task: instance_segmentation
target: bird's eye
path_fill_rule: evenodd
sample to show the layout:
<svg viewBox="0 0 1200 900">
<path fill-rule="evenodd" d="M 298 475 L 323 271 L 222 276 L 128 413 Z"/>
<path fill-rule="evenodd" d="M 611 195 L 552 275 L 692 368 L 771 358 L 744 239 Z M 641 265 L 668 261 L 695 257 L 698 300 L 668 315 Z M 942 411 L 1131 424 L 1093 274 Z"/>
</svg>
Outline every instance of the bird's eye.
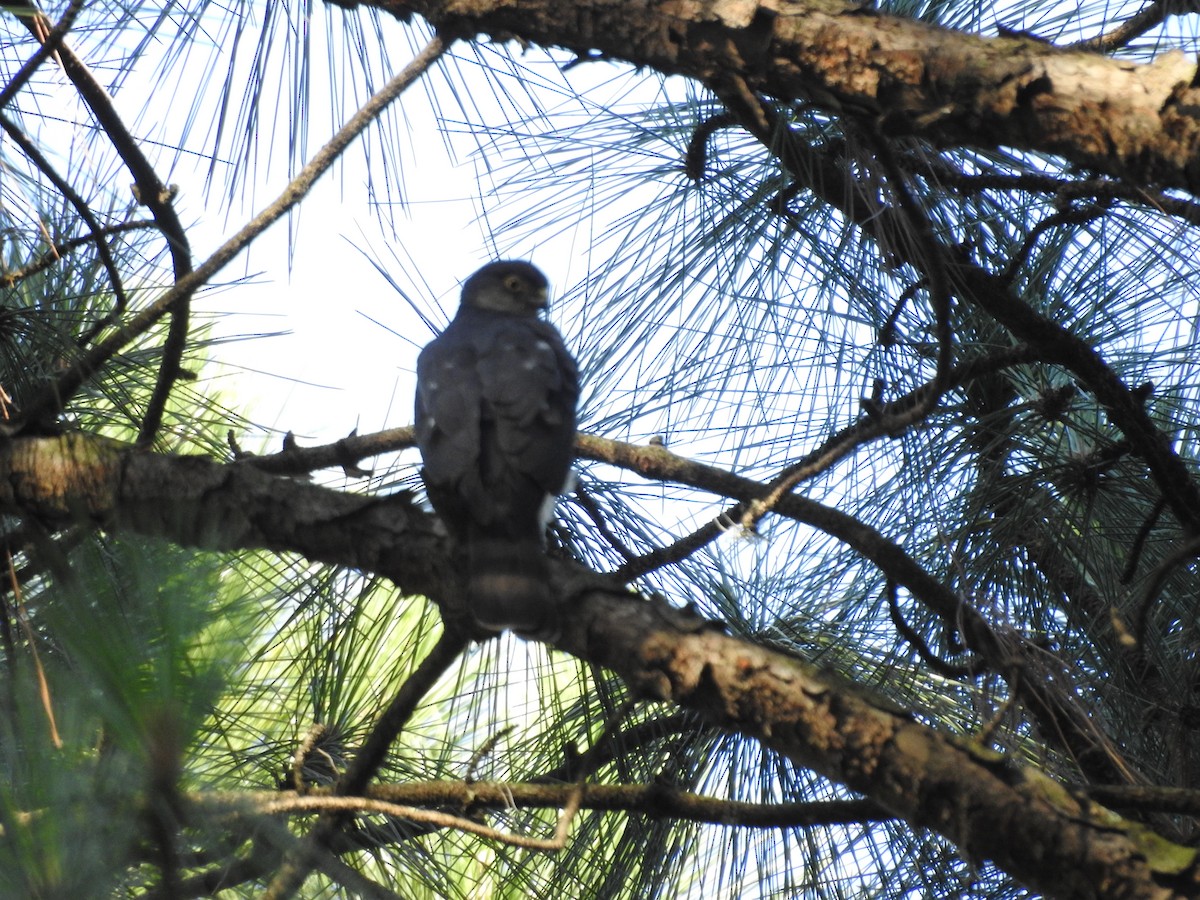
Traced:
<svg viewBox="0 0 1200 900">
<path fill-rule="evenodd" d="M 516 293 L 522 288 L 522 282 L 519 276 L 515 275 L 509 275 L 504 282 L 505 287 L 509 292 Z"/>
</svg>

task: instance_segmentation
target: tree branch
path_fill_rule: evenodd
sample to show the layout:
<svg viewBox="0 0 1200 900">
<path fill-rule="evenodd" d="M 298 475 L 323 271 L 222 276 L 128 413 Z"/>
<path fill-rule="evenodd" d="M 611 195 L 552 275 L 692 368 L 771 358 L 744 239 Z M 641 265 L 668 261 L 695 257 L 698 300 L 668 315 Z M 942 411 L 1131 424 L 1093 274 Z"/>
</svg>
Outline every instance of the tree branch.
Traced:
<svg viewBox="0 0 1200 900">
<path fill-rule="evenodd" d="M 98 257 L 108 274 L 115 301 L 112 312 L 106 318 L 119 314 L 127 308 L 128 298 L 105 236 L 105 232 L 88 204 L 56 170 L 32 140 L 6 116 L 0 113 L 0 126 L 72 206 L 88 228 L 91 240 L 95 245 Z"/>
<path fill-rule="evenodd" d="M 110 96 L 84 63 L 63 40 L 59 38 L 58 57 L 66 74 L 133 177 L 136 193 L 149 210 L 168 244 L 176 282 L 192 271 L 191 251 L 185 231 L 172 203 L 172 194 L 163 183 L 117 112 Z M 170 309 L 172 320 L 164 346 L 158 381 L 149 401 L 139 437 L 139 443 L 148 443 L 157 432 L 170 390 L 182 370 L 181 363 L 189 328 L 189 293 L 180 296 Z M 48 23 L 45 16 L 28 0 L 14 3 L 14 13 L 40 41 Z M 47 414 L 49 409 L 38 408 L 33 416 L 36 420 Z M 114 280 L 114 288 L 122 301 L 123 295 L 119 280 Z M 56 402 L 63 403 L 70 394 L 60 394 Z"/>
<path fill-rule="evenodd" d="M 1010 148 L 1059 155 L 1076 166 L 1134 180 L 1200 192 L 1200 88 L 1192 86 L 1196 63 L 1176 50 L 1145 66 L 1076 50 L 1064 50 L 1028 36 L 1014 34 L 987 38 L 881 13 L 842 0 L 722 0 L 647 4 L 610 0 L 582 5 L 556 0 L 376 0 L 370 4 L 406 20 L 414 13 L 465 39 L 482 34 L 564 48 L 584 58 L 594 54 L 694 79 L 712 87 L 731 78 L 742 78 L 752 91 L 785 102 L 810 102 L 830 113 L 859 115 L 878 120 L 887 134 L 916 136 L 942 147 Z"/>
<path fill-rule="evenodd" d="M 464 629 L 470 621 L 459 590 L 460 574 L 441 526 L 404 494 L 373 500 L 266 474 L 245 463 L 222 465 L 203 458 L 140 453 L 128 445 L 77 433 L 54 438 L 20 438 L 0 447 L 0 510 L 30 514 L 49 523 L 91 521 L 163 538 L 179 544 L 214 549 L 255 548 L 300 552 L 312 560 L 349 566 L 389 577 L 404 593 L 424 595 L 439 604 L 444 620 Z M 1003 674 L 1035 715 L 1048 739 L 1061 742 L 1074 759 L 1088 760 L 1091 775 L 1113 783 L 1128 779 L 1128 770 L 1068 686 L 1061 671 L 1049 670 L 1042 659 L 1046 653 L 1013 631 L 1000 631 L 893 542 L 859 519 L 805 497 L 789 495 L 782 498 L 775 511 L 820 529 L 849 545 L 962 634 L 968 647 L 986 659 L 991 669 Z M 679 457 L 660 447 L 641 447 L 580 435 L 576 445 L 583 455 L 607 460 L 647 476 L 746 501 L 766 490 L 763 484 Z M 563 562 L 554 571 L 569 582 L 583 573 Z M 559 597 L 579 588 L 560 584 Z"/>
<path fill-rule="evenodd" d="M 71 0 L 59 21 L 47 31 L 43 30 L 50 20 L 42 16 L 38 27 L 30 29 L 39 45 L 36 51 L 8 81 L 0 91 L 0 109 L 6 107 L 29 80 L 45 60 L 56 53 L 83 5 L 82 0 Z"/>
<path fill-rule="evenodd" d="M 449 42 L 436 35 L 411 62 L 368 101 L 313 158 L 289 184 L 275 201 L 256 216 L 198 267 L 177 281 L 146 308 L 137 313 L 74 363 L 56 382 L 38 395 L 26 410 L 27 419 L 36 421 L 47 415 L 59 412 L 78 388 L 123 348 L 146 332 L 184 298 L 188 298 L 229 263 L 259 235 L 303 198 L 315 183 L 359 134 L 378 117 L 379 113 L 424 73 L 446 50 Z"/>
<path fill-rule="evenodd" d="M 772 151 L 805 188 L 856 224 L 887 252 L 930 278 L 935 270 L 946 272 L 957 297 L 982 309 L 1036 354 L 1038 361 L 1059 365 L 1071 371 L 1105 408 L 1112 422 L 1122 431 L 1133 449 L 1145 462 L 1176 516 L 1190 534 L 1200 532 L 1200 490 L 1189 468 L 1145 409 L 1142 396 L 1128 387 L 1090 344 L 1023 301 L 1011 289 L 1011 273 L 993 273 L 974 262 L 962 248 L 937 244 L 920 253 L 911 253 L 908 243 L 892 239 L 907 232 L 907 219 L 901 211 L 872 201 L 860 183 L 828 155 L 785 133 L 772 143 Z M 743 114 L 743 125 L 754 135 L 761 129 L 753 115 Z"/>
<path fill-rule="evenodd" d="M 806 663 L 696 625 L 676 610 L 596 593 L 573 600 L 576 611 L 555 646 L 618 672 L 636 693 L 674 702 L 700 713 L 708 722 L 755 738 L 791 759 L 863 794 L 915 826 L 932 828 L 954 842 L 966 858 L 991 860 L 1035 890 L 1060 898 L 1192 896 L 1199 882 L 1195 849 L 1172 846 L 1144 829 L 1077 797 L 1035 770 L 1026 769 L 968 741 L 939 734 L 859 691 L 826 679 Z"/>
<path fill-rule="evenodd" d="M 581 787 L 574 784 L 539 784 L 448 781 L 432 781 L 401 784 L 381 784 L 366 788 L 365 797 L 334 797 L 322 790 L 307 792 L 196 792 L 185 798 L 203 812 L 265 815 L 277 812 L 298 813 L 333 807 L 335 799 L 354 812 L 381 812 L 405 817 L 406 813 L 368 806 L 372 801 L 413 808 L 449 808 L 461 811 L 452 821 L 437 820 L 443 827 L 458 827 L 460 819 L 477 811 L 519 808 L 556 809 L 566 806 Z M 758 828 L 797 828 L 878 821 L 895 818 L 868 800 L 852 800 L 770 803 L 751 803 L 704 796 L 661 783 L 626 785 L 584 785 L 579 800 L 582 809 L 636 813 L 651 818 L 679 819 L 701 823 Z M 354 801 L 366 801 L 356 808 Z"/>
<path fill-rule="evenodd" d="M 1074 43 L 1070 49 L 1086 50 L 1102 53 L 1110 53 L 1126 45 L 1132 40 L 1161 24 L 1171 14 L 1180 15 L 1183 9 L 1175 10 L 1181 5 L 1164 0 L 1154 0 L 1147 6 L 1112 30 L 1092 38 Z"/>
</svg>

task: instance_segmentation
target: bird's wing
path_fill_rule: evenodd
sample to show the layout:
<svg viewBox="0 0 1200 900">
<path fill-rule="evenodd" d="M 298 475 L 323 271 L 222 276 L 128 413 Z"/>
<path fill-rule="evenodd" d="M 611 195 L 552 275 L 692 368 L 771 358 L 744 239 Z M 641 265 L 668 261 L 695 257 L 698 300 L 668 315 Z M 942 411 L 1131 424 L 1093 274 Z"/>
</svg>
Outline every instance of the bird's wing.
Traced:
<svg viewBox="0 0 1200 900">
<path fill-rule="evenodd" d="M 547 496 L 561 492 L 569 475 L 575 431 L 575 406 L 579 391 L 577 370 L 555 329 L 542 321 L 495 314 L 479 313 L 458 317 L 442 335 L 425 348 L 418 360 L 417 435 L 425 463 L 424 478 L 435 506 L 454 528 L 525 538 L 540 535 L 538 516 Z"/>
</svg>

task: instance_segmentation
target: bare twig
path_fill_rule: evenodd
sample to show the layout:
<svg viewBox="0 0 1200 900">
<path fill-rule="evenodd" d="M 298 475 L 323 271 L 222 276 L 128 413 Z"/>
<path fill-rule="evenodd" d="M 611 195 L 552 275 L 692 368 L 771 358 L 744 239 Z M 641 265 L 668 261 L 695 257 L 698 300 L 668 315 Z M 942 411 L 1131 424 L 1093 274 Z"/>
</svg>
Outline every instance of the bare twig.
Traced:
<svg viewBox="0 0 1200 900">
<path fill-rule="evenodd" d="M 964 664 L 951 664 L 936 655 L 921 636 L 904 619 L 898 603 L 898 593 L 896 584 L 889 580 L 886 585 L 886 591 L 890 618 L 899 633 L 913 648 L 921 659 L 935 672 L 946 677 L 959 679 L 976 677 L 980 672 L 986 670 L 986 664 L 982 658 L 976 657 Z"/>
<path fill-rule="evenodd" d="M 1011 282 L 1028 259 L 1040 237 L 1048 231 L 1061 225 L 1081 225 L 1091 221 L 1100 216 L 1106 211 L 1103 207 L 1091 204 L 1084 207 L 1070 207 L 1057 211 L 1038 222 L 1025 237 L 1020 247 L 1006 265 L 1000 276 L 1005 282 Z"/>
<path fill-rule="evenodd" d="M 1073 50 L 1090 50 L 1102 53 L 1109 53 L 1126 45 L 1132 40 L 1162 23 L 1168 15 L 1181 14 L 1183 9 L 1171 9 L 1180 5 L 1154 0 L 1150 4 L 1112 30 L 1092 38 L 1079 41 L 1066 48 Z"/>
<path fill-rule="evenodd" d="M 263 456 L 244 455 L 238 458 L 243 464 L 275 474 L 292 475 L 303 475 L 319 469 L 337 466 L 345 467 L 353 465 L 366 458 L 415 446 L 415 431 L 413 426 L 404 426 L 365 435 L 353 435 L 329 444 L 311 447 L 290 446 L 281 452 Z"/>
<path fill-rule="evenodd" d="M 531 850 L 550 851 L 563 849 L 570 823 L 580 807 L 583 794 L 582 786 L 576 784 L 568 792 L 567 801 L 559 817 L 554 837 L 547 839 L 529 837 L 502 831 L 461 816 L 367 797 L 355 796 L 304 795 L 274 796 L 270 799 L 255 803 L 248 809 L 258 815 L 295 814 L 317 812 L 342 815 L 363 814 L 382 814 L 442 828 L 451 828 L 470 833 L 512 846 Z"/>
<path fill-rule="evenodd" d="M 1132 581 L 1137 569 L 1146 541 L 1166 507 L 1166 502 L 1165 498 L 1160 497 L 1143 523 L 1139 528 L 1131 547 L 1129 559 L 1119 578 L 1119 582 L 1124 585 Z"/>
<path fill-rule="evenodd" d="M 576 483 L 574 491 L 576 501 L 594 525 L 601 536 L 627 563 L 637 559 L 636 554 L 625 545 L 609 526 L 599 506 L 591 495 L 581 483 Z"/>
<path fill-rule="evenodd" d="M 1136 184 L 1125 184 L 1108 178 L 1098 177 L 1073 180 L 1035 172 L 1025 172 L 1014 174 L 1003 172 L 966 173 L 947 164 L 938 157 L 921 160 L 933 180 L 962 194 L 976 194 L 990 190 L 1009 192 L 1022 191 L 1052 196 L 1063 202 L 1087 199 L 1098 201 L 1120 201 L 1139 204 L 1195 225 L 1200 225 L 1200 202 L 1177 197 Z"/>
<path fill-rule="evenodd" d="M 21 281 L 48 269 L 70 252 L 95 242 L 96 235 L 89 234 L 64 241 L 53 246 L 51 250 L 33 262 L 18 269 L 7 272 L 0 273 L 0 286 L 11 288 Z M 144 219 L 100 227 L 99 236 L 107 237 L 130 231 L 157 227 L 153 221 Z M 88 343 L 97 330 L 109 324 L 112 316 L 108 316 L 91 327 L 80 339 L 80 344 Z"/>
<path fill-rule="evenodd" d="M 342 803 L 349 812 L 377 812 L 416 820 L 412 810 L 429 813 L 429 805 L 466 809 L 507 809 L 511 808 L 562 809 L 570 803 L 577 785 L 436 781 L 371 786 L 365 798 L 336 798 L 320 792 L 301 794 L 293 792 L 197 792 L 185 798 L 195 807 L 213 815 L 255 816 L 280 813 L 285 815 L 336 809 Z M 599 811 L 625 811 L 653 818 L 674 818 L 687 821 L 757 828 L 785 828 L 884 820 L 895 818 L 870 800 L 801 801 L 778 803 L 753 803 L 701 795 L 659 782 L 648 784 L 587 785 L 580 797 L 580 808 Z M 463 817 L 451 816 L 449 823 L 422 816 L 421 820 L 443 827 L 459 828 Z M 463 829 L 487 837 L 496 836 L 481 830 L 478 822 L 467 820 L 475 827 Z M 386 808 L 358 804 L 387 804 Z"/>
<path fill-rule="evenodd" d="M 1136 638 L 1138 646 L 1144 646 L 1150 611 L 1166 580 L 1175 569 L 1184 563 L 1200 555 L 1200 535 L 1183 542 L 1150 573 L 1148 583 L 1138 608 L 1136 631 Z"/>
<path fill-rule="evenodd" d="M 306 788 L 303 772 L 305 765 L 317 742 L 326 733 L 326 728 L 323 724 L 315 723 L 309 728 L 293 756 L 293 763 L 291 772 L 293 786 L 296 791 L 303 792 Z M 336 766 L 331 765 L 331 769 L 336 773 Z"/>
<path fill-rule="evenodd" d="M 885 141 L 881 138 L 874 140 L 878 156 L 888 173 L 890 186 L 897 201 L 896 206 L 909 229 L 894 232 L 915 234 L 914 249 L 905 255 L 915 269 L 923 274 L 934 310 L 938 339 L 937 373 L 933 383 L 908 406 L 896 410 L 895 418 L 877 423 L 887 433 L 897 433 L 927 417 L 940 398 L 950 369 L 952 345 L 950 329 L 951 290 L 944 254 L 934 236 L 926 215 L 908 189 Z M 812 169 L 813 153 L 794 137 L 786 122 L 738 76 L 711 86 L 736 120 L 774 155 L 786 169 L 796 175 Z M 738 513 L 742 530 L 753 533 L 760 519 L 808 475 L 799 470 L 791 470 L 777 477 L 766 494 L 745 504 Z M 687 538 L 695 548 L 715 536 L 712 528 L 704 528 L 707 540 L 696 534 Z"/>
<path fill-rule="evenodd" d="M 514 726 L 509 725 L 489 736 L 479 748 L 475 750 L 465 767 L 464 781 L 469 783 L 476 780 L 476 772 L 480 764 L 493 753 L 500 740 L 513 731 Z"/>
</svg>

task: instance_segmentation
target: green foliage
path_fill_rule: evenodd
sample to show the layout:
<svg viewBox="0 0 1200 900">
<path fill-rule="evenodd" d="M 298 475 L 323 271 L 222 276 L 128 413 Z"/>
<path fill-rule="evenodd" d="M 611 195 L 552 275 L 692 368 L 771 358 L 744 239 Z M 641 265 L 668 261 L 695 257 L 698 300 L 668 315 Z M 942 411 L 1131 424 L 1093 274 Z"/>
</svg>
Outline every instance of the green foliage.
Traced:
<svg viewBox="0 0 1200 900">
<path fill-rule="evenodd" d="M 31 641 L 19 649 L 9 642 L 4 657 L 8 678 L 3 700 L 4 737 L 0 745 L 4 775 L 0 793 L 5 840 L 0 842 L 0 897 L 88 897 L 109 895 L 148 854 L 146 821 L 158 807 L 173 808 L 179 775 L 224 685 L 224 674 L 239 662 L 240 642 L 220 633 L 225 613 L 237 604 L 222 585 L 219 561 L 160 545 L 97 538 L 88 540 L 60 564 L 54 577 L 28 586 L 21 605 Z M 39 698 L 39 681 L 45 679 L 45 704 Z"/>
</svg>

